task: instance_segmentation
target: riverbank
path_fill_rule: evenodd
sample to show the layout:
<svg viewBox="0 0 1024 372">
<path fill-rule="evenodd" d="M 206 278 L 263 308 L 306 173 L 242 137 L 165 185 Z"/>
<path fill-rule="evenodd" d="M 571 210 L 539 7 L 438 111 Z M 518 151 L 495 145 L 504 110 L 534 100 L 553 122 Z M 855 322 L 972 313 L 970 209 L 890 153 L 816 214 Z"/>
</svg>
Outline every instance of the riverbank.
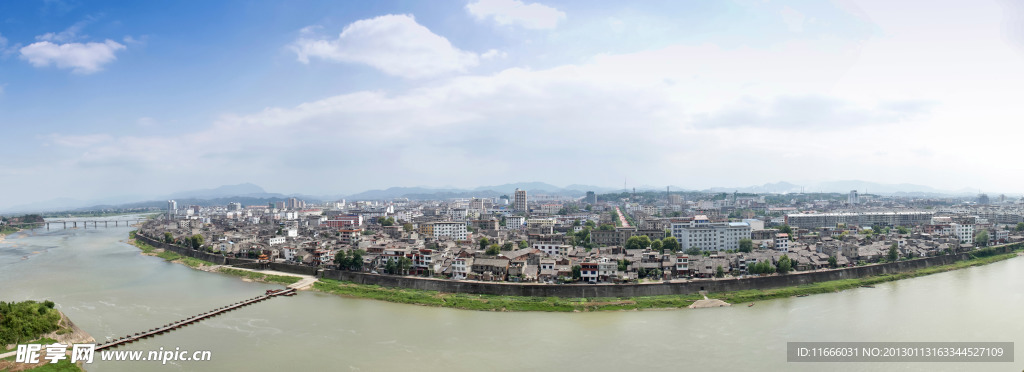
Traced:
<svg viewBox="0 0 1024 372">
<path fill-rule="evenodd" d="M 158 248 L 153 247 L 145 243 L 134 238 L 134 230 L 129 235 L 129 239 L 125 242 L 140 249 L 143 255 L 159 257 L 169 262 L 182 264 L 194 269 L 211 272 L 215 272 L 221 266 L 210 262 L 190 257 L 183 256 L 177 253 Z"/>
<path fill-rule="evenodd" d="M 321 279 L 312 286 L 314 290 L 346 297 L 373 299 L 399 303 L 483 311 L 524 311 L 569 312 L 639 310 L 656 309 L 679 309 L 688 307 L 705 297 L 699 294 L 650 296 L 623 298 L 579 298 L 507 296 L 464 294 L 360 284 L 327 279 Z M 1017 257 L 1019 249 L 1008 253 L 991 255 L 980 249 L 973 258 L 946 265 L 934 266 L 902 273 L 877 275 L 863 278 L 828 281 L 804 285 L 760 290 L 749 290 L 713 293 L 707 294 L 708 298 L 715 299 L 734 304 L 760 301 L 781 298 L 835 292 L 892 281 L 911 278 L 993 263 Z"/>
<path fill-rule="evenodd" d="M 43 329 L 53 329 L 46 333 L 38 333 L 29 341 L 19 341 L 9 344 L 0 344 L 0 371 L 8 371 L 12 372 L 29 370 L 38 371 L 82 371 L 82 363 L 72 364 L 67 358 L 56 364 L 50 364 L 48 359 L 44 359 L 45 350 L 41 353 L 38 364 L 15 363 L 17 344 L 39 344 L 46 345 L 56 343 L 67 345 L 92 343 L 96 342 L 94 338 L 76 325 L 62 312 L 51 307 L 54 303 L 47 301 L 38 305 L 46 306 L 48 314 L 30 314 L 41 319 L 53 319 L 46 321 L 47 325 Z M 11 306 L 26 306 L 13 304 Z M 4 335 L 9 338 L 12 335 Z M 31 319 L 27 321 L 35 321 Z"/>
</svg>

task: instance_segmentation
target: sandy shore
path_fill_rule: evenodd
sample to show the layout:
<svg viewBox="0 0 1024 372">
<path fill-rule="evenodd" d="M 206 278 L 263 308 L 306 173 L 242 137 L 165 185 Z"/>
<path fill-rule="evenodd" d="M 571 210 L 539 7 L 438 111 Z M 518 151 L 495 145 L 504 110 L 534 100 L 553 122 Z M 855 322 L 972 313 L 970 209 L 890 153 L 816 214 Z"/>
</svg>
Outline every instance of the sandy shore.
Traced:
<svg viewBox="0 0 1024 372">
<path fill-rule="evenodd" d="M 690 309 L 705 308 L 722 307 L 731 306 L 731 304 L 721 300 L 717 299 L 708 299 L 706 294 L 702 300 L 698 300 L 687 307 Z"/>
</svg>

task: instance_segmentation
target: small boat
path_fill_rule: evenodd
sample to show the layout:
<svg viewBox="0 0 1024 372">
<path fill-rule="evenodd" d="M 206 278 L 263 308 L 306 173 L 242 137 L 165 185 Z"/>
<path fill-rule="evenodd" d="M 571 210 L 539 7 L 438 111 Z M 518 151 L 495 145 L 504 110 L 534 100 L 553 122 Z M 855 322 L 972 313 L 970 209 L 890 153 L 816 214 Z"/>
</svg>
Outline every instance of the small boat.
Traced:
<svg viewBox="0 0 1024 372">
<path fill-rule="evenodd" d="M 754 306 L 754 303 L 751 303 L 747 306 L 750 307 Z"/>
<path fill-rule="evenodd" d="M 863 288 L 875 288 L 875 286 L 871 285 L 862 285 Z"/>
</svg>

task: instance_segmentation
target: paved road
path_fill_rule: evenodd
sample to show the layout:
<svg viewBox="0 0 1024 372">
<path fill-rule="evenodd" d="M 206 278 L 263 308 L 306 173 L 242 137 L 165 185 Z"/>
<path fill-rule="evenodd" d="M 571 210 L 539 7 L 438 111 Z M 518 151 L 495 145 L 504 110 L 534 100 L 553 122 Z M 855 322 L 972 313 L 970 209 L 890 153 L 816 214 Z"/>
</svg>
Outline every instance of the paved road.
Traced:
<svg viewBox="0 0 1024 372">
<path fill-rule="evenodd" d="M 620 220 L 622 227 L 630 227 L 630 226 L 623 214 L 619 208 L 620 207 L 616 207 L 616 211 Z"/>
</svg>

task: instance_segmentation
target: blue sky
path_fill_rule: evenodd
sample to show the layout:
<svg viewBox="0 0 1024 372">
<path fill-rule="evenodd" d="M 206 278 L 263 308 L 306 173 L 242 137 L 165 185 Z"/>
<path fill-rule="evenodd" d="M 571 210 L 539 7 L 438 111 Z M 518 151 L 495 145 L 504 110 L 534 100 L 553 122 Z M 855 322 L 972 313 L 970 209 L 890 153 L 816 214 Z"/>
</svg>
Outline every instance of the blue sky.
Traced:
<svg viewBox="0 0 1024 372">
<path fill-rule="evenodd" d="M 23 199 L 0 201 L 0 208 L 59 197 L 85 199 L 132 195 L 153 195 L 248 181 L 282 193 L 343 194 L 393 186 L 475 186 L 520 181 L 617 185 L 626 177 L 638 184 L 691 187 L 738 186 L 786 180 L 794 183 L 850 179 L 889 183 L 919 183 L 947 189 L 969 187 L 1012 192 L 1020 186 L 1003 172 L 1015 169 L 1017 127 L 1023 118 L 1016 99 L 1024 88 L 1022 9 L 1013 2 L 767 1 L 653 1 L 645 2 L 470 0 L 464 1 L 340 2 L 336 1 L 236 2 L 9 1 L 0 3 L 0 126 L 4 130 L 2 191 Z"/>
</svg>

